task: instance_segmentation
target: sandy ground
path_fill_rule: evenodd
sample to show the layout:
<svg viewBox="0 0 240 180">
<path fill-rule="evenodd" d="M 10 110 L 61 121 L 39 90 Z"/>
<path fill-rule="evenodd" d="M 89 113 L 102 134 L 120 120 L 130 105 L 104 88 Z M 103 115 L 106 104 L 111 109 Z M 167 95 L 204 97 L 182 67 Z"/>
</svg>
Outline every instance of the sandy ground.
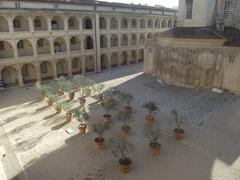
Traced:
<svg viewBox="0 0 240 180">
<path fill-rule="evenodd" d="M 88 132 L 83 136 L 79 136 L 77 128 L 78 123 L 75 119 L 71 123 L 65 124 L 64 113 L 56 115 L 53 107 L 49 108 L 45 101 L 40 102 L 36 101 L 37 92 L 32 87 L 16 89 L 0 92 L 0 144 L 4 144 L 8 154 L 2 161 L 3 168 L 8 179 L 21 180 L 83 180 L 88 178 L 92 180 L 208 180 L 240 180 L 240 125 L 239 116 L 240 98 L 226 94 L 220 95 L 205 91 L 196 91 L 160 84 L 152 77 L 141 72 L 142 65 L 134 65 L 129 67 L 118 69 L 112 71 L 89 75 L 89 77 L 99 82 L 104 82 L 108 87 L 113 86 L 133 94 L 135 99 L 133 103 L 135 121 L 131 123 L 132 131 L 128 138 L 134 145 L 134 151 L 127 155 L 132 158 L 133 164 L 130 174 L 120 174 L 118 167 L 118 160 L 112 154 L 108 147 L 108 140 L 121 134 L 120 130 L 121 124 L 115 117 L 111 129 L 105 132 L 106 146 L 104 151 L 96 151 L 94 141 L 96 134 L 92 131 L 91 124 L 100 121 L 103 112 L 91 108 L 95 101 L 92 97 L 87 99 L 88 109 L 91 115 Z M 160 109 L 157 113 L 157 118 L 155 124 L 160 126 L 162 134 L 160 141 L 162 147 L 160 156 L 154 158 L 149 155 L 148 142 L 143 133 L 145 125 L 144 117 L 147 113 L 141 106 L 144 102 L 150 100 L 155 101 Z M 186 132 L 185 139 L 179 142 L 174 139 L 173 132 L 174 124 L 170 123 L 169 113 L 174 107 L 187 117 L 188 121 L 184 126 Z M 71 105 L 73 109 L 80 105 L 76 100 Z M 65 132 L 69 127 L 74 131 L 71 135 Z M 67 101 L 67 95 L 61 98 Z"/>
</svg>

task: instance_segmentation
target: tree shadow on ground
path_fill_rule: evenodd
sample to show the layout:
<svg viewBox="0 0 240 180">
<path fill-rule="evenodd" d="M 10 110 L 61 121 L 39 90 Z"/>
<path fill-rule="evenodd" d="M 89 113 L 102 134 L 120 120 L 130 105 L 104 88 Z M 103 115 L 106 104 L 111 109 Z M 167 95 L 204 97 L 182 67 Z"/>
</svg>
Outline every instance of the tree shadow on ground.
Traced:
<svg viewBox="0 0 240 180">
<path fill-rule="evenodd" d="M 60 129 L 69 123 L 65 121 L 65 122 L 62 123 L 55 126 L 51 128 L 51 130 L 55 130 L 55 131 Z"/>
<path fill-rule="evenodd" d="M 60 114 L 56 112 L 43 118 L 45 120 L 52 118 L 57 115 Z"/>
<path fill-rule="evenodd" d="M 38 122 L 34 121 L 31 121 L 33 122 L 30 122 L 26 124 L 19 126 L 18 126 L 8 133 L 8 135 L 13 135 L 18 133 L 24 130 L 25 129 L 29 128 L 36 124 Z"/>
<path fill-rule="evenodd" d="M 27 112 L 23 112 L 18 114 L 17 114 L 14 116 L 12 116 L 4 120 L 3 121 L 0 125 L 2 126 L 14 121 L 27 115 L 29 114 Z"/>
</svg>

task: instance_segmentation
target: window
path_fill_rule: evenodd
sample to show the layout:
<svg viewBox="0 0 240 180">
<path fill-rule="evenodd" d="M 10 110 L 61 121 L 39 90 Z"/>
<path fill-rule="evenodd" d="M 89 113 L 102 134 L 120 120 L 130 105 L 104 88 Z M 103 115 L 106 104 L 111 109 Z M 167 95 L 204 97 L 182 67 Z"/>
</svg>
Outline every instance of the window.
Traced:
<svg viewBox="0 0 240 180">
<path fill-rule="evenodd" d="M 1 40 L 0 43 L 0 50 L 4 50 L 4 44 Z"/>
<path fill-rule="evenodd" d="M 231 6 L 231 2 L 229 1 L 225 1 L 224 9 L 223 16 L 224 20 L 225 19 L 229 17 L 230 8 Z"/>
<path fill-rule="evenodd" d="M 15 2 L 15 7 L 16 9 L 20 9 L 20 2 Z"/>
<path fill-rule="evenodd" d="M 27 65 L 24 65 L 22 68 L 22 75 L 24 76 L 28 76 L 29 74 Z"/>
<path fill-rule="evenodd" d="M 185 0 L 186 8 L 186 19 L 192 19 L 192 14 L 193 0 Z"/>
<path fill-rule="evenodd" d="M 70 41 L 71 44 L 76 44 L 76 38 L 74 37 L 72 37 Z"/>
<path fill-rule="evenodd" d="M 41 26 L 41 20 L 37 18 L 37 19 L 34 20 L 34 24 L 36 28 L 40 28 Z"/>
<path fill-rule="evenodd" d="M 58 4 L 56 3 L 54 3 L 54 9 L 58 9 Z"/>
<path fill-rule="evenodd" d="M 74 59 L 72 62 L 72 67 L 76 69 L 77 67 L 78 69 L 78 59 Z"/>
<path fill-rule="evenodd" d="M 15 18 L 13 22 L 14 28 L 21 28 L 20 18 L 19 20 L 19 18 Z"/>
<path fill-rule="evenodd" d="M 38 47 L 43 47 L 44 46 L 44 42 L 43 39 L 39 39 L 37 43 L 38 45 Z"/>
<path fill-rule="evenodd" d="M 235 60 L 234 56 L 229 56 L 229 63 L 234 63 L 235 61 Z"/>
<path fill-rule="evenodd" d="M 70 20 L 69 18 L 69 25 L 70 27 L 74 27 L 75 26 L 74 21 L 75 20 L 71 18 Z"/>
<path fill-rule="evenodd" d="M 44 73 L 42 74 L 47 73 L 47 62 L 43 62 L 40 67 L 41 71 L 41 73 Z"/>
<path fill-rule="evenodd" d="M 24 49 L 24 44 L 22 40 L 18 42 L 17 47 L 19 49 Z"/>
</svg>

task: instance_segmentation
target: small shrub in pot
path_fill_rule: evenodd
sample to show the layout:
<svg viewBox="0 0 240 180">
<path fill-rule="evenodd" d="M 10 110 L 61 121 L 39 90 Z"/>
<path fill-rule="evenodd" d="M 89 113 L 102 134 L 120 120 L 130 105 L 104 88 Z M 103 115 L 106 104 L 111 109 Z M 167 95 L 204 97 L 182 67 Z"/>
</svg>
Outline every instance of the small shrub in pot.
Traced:
<svg viewBox="0 0 240 180">
<path fill-rule="evenodd" d="M 155 118 L 154 116 L 154 112 L 158 110 L 158 108 L 154 102 L 150 101 L 149 102 L 145 102 L 142 107 L 146 109 L 147 109 L 148 113 L 145 118 L 145 119 L 148 123 L 152 123 Z"/>
</svg>

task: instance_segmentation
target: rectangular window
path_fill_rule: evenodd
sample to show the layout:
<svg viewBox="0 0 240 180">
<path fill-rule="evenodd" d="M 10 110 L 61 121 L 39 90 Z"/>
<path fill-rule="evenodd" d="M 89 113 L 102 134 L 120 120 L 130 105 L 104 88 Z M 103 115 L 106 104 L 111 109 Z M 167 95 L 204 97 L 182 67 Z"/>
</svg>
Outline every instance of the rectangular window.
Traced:
<svg viewBox="0 0 240 180">
<path fill-rule="evenodd" d="M 185 0 L 186 8 L 186 19 L 192 19 L 192 12 L 193 4 L 193 0 Z"/>
<path fill-rule="evenodd" d="M 24 49 L 24 44 L 22 40 L 18 42 L 17 47 L 19 49 Z"/>
<path fill-rule="evenodd" d="M 41 20 L 39 19 L 35 19 L 34 22 L 34 24 L 36 28 L 40 28 L 41 26 Z"/>
<path fill-rule="evenodd" d="M 229 56 L 229 63 L 234 63 L 235 61 L 235 60 L 234 56 Z"/>
<path fill-rule="evenodd" d="M 70 41 L 72 45 L 73 44 L 76 44 L 76 38 L 74 37 L 72 37 Z"/>
<path fill-rule="evenodd" d="M 0 43 L 0 50 L 4 50 L 4 44 L 1 40 Z"/>
<path fill-rule="evenodd" d="M 224 9 L 223 16 L 224 20 L 225 19 L 229 17 L 229 14 L 231 6 L 231 2 L 229 1 L 225 1 Z"/>
<path fill-rule="evenodd" d="M 24 76 L 28 76 L 29 74 L 27 66 L 26 65 L 22 67 L 22 75 Z"/>
<path fill-rule="evenodd" d="M 38 43 L 38 47 L 43 47 L 44 46 L 43 39 L 39 39 L 37 43 Z"/>
<path fill-rule="evenodd" d="M 14 28 L 21 28 L 21 24 L 19 19 L 17 18 L 15 18 L 13 22 Z"/>
<path fill-rule="evenodd" d="M 69 20 L 69 25 L 70 27 L 74 27 L 75 23 L 74 25 L 74 20 L 72 19 Z"/>
<path fill-rule="evenodd" d="M 40 67 L 41 68 L 41 72 L 42 74 L 47 73 L 47 63 L 45 62 L 43 62 Z"/>
<path fill-rule="evenodd" d="M 16 9 L 20 9 L 20 2 L 15 2 L 15 7 Z"/>
<path fill-rule="evenodd" d="M 58 4 L 56 3 L 54 3 L 54 9 L 58 9 Z"/>
</svg>

